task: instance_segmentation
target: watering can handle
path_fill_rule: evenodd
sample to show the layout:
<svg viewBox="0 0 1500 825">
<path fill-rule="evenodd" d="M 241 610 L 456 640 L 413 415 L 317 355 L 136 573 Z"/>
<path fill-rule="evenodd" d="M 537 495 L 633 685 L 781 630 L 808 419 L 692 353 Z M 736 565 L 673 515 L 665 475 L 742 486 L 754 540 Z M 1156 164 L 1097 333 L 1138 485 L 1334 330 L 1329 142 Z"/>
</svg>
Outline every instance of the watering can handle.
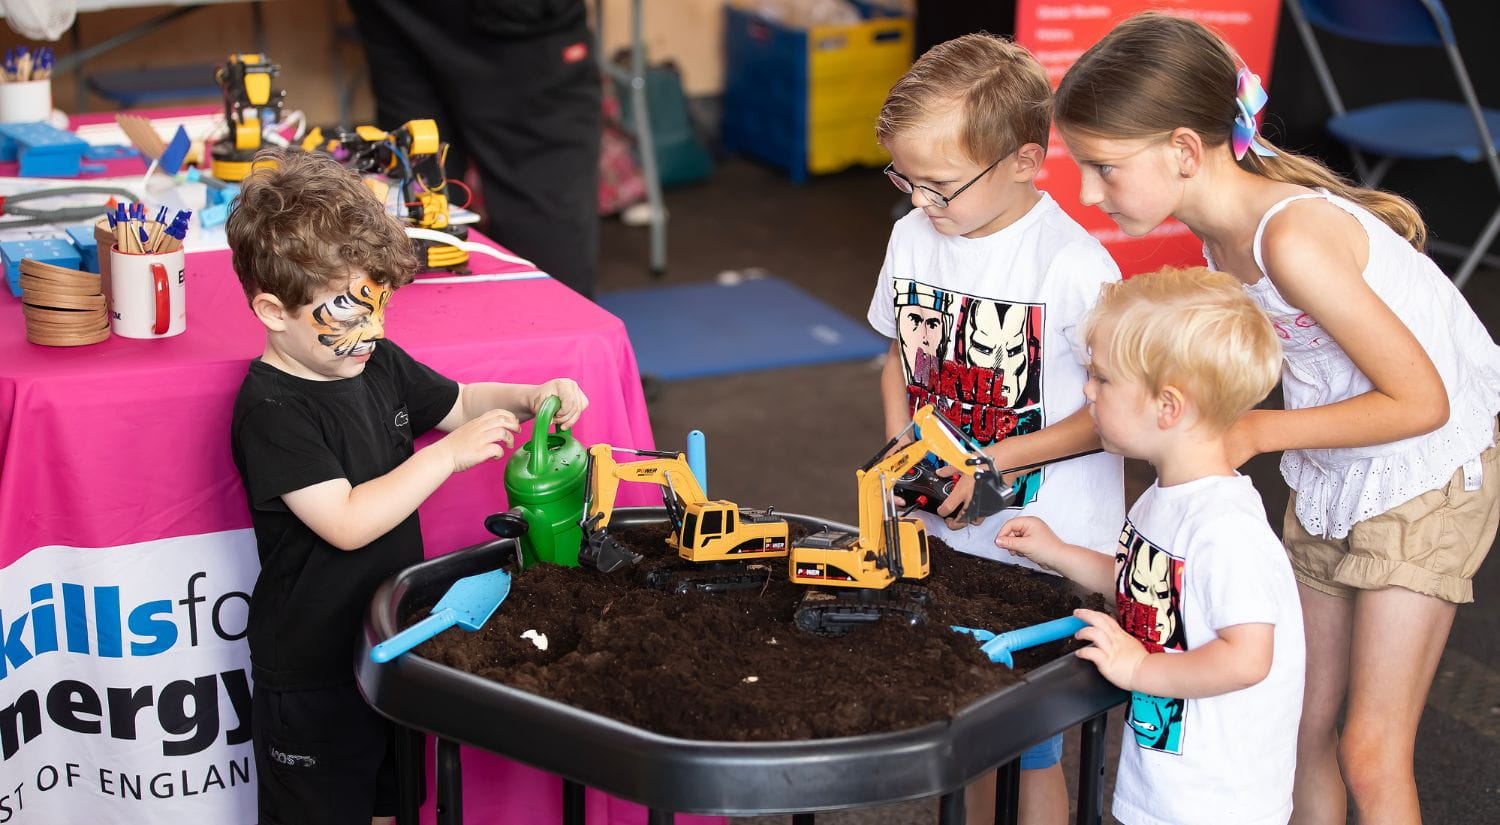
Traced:
<svg viewBox="0 0 1500 825">
<path fill-rule="evenodd" d="M 534 476 L 544 471 L 547 452 L 547 441 L 553 418 L 560 409 L 561 401 L 557 395 L 551 395 L 546 398 L 538 409 L 535 417 L 533 433 L 531 439 L 528 460 L 528 469 Z"/>
</svg>

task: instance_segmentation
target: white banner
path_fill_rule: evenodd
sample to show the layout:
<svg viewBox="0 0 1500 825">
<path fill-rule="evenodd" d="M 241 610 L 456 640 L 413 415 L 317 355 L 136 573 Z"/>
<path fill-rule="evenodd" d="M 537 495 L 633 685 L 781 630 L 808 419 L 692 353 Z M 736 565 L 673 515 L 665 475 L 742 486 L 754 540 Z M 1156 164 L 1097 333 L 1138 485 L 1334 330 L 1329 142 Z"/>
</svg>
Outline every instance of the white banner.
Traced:
<svg viewBox="0 0 1500 825">
<path fill-rule="evenodd" d="M 102 823 L 254 825 L 256 808 L 250 725 L 251 684 L 245 633 L 249 596 L 259 566 L 253 532 L 245 529 L 106 548 L 40 547 L 0 571 L 0 823 Z"/>
</svg>

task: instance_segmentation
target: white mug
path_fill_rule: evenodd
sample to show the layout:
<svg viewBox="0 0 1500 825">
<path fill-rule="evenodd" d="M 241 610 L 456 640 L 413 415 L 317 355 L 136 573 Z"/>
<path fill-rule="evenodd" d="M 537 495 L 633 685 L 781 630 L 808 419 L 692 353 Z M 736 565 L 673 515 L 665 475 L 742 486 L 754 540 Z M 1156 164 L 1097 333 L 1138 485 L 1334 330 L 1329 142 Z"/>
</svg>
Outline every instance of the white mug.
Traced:
<svg viewBox="0 0 1500 825">
<path fill-rule="evenodd" d="M 169 337 L 180 334 L 186 330 L 185 290 L 185 256 L 183 251 L 149 254 L 125 253 L 111 246 L 110 261 L 109 315 L 112 332 L 119 336 L 144 339 Z"/>
<path fill-rule="evenodd" d="M 30 122 L 49 122 L 52 114 L 52 99 L 50 79 L 28 81 L 0 82 L 0 122 L 7 123 Z"/>
</svg>

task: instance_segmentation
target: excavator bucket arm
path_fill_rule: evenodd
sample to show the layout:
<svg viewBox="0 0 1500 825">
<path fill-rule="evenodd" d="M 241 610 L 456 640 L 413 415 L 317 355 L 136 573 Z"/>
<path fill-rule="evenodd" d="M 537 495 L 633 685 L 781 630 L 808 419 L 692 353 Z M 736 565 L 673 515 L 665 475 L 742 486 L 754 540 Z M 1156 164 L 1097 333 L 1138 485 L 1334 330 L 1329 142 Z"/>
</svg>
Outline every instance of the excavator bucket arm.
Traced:
<svg viewBox="0 0 1500 825">
<path fill-rule="evenodd" d="M 589 449 L 583 524 L 584 542 L 579 551 L 579 562 L 605 573 L 638 563 L 643 557 L 625 548 L 609 536 L 607 529 L 614 507 L 619 481 L 615 471 L 617 467 L 608 445 L 598 444 Z"/>
</svg>

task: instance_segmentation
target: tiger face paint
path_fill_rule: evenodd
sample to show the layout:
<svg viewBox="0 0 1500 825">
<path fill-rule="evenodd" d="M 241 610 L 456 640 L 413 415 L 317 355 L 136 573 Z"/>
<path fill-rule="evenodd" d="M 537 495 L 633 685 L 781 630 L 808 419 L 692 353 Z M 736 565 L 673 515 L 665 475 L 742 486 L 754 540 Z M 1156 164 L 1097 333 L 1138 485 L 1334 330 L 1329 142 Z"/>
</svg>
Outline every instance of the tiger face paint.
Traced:
<svg viewBox="0 0 1500 825">
<path fill-rule="evenodd" d="M 383 337 L 384 310 L 391 294 L 390 288 L 376 283 L 366 276 L 361 276 L 351 282 L 347 290 L 312 308 L 308 315 L 320 344 L 331 349 L 336 358 L 366 356 L 374 350 L 376 341 Z"/>
</svg>

